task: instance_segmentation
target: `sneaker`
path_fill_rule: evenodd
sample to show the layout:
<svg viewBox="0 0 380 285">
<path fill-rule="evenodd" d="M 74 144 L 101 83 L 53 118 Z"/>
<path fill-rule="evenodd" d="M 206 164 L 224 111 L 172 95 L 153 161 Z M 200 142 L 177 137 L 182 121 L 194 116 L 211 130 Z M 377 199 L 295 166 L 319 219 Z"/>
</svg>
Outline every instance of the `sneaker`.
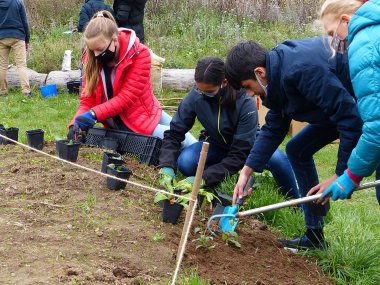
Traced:
<svg viewBox="0 0 380 285">
<path fill-rule="evenodd" d="M 304 236 L 290 240 L 285 240 L 281 239 L 277 240 L 283 245 L 283 247 L 291 248 L 306 249 L 313 249 L 313 250 L 317 249 L 323 251 L 327 249 L 329 245 L 327 241 L 318 241 L 314 242 L 309 239 L 305 234 Z"/>
<path fill-rule="evenodd" d="M 24 96 L 29 98 L 33 96 L 32 95 L 31 92 L 27 92 L 29 93 L 24 93 Z"/>
</svg>

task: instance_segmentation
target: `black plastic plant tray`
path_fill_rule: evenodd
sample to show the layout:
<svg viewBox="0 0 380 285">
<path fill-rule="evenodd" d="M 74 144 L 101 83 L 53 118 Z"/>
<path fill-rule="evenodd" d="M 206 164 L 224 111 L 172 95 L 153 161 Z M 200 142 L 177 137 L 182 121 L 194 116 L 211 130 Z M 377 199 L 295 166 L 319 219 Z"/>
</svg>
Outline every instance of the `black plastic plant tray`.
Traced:
<svg viewBox="0 0 380 285">
<path fill-rule="evenodd" d="M 120 153 L 126 153 L 138 158 L 140 162 L 145 163 L 149 165 L 157 165 L 159 153 L 162 141 L 160 138 L 146 135 L 138 134 L 131 132 L 116 130 L 94 127 L 88 131 L 85 144 L 87 145 L 99 147 L 103 145 L 103 140 L 104 138 L 117 140 L 116 149 L 112 149 Z"/>
</svg>

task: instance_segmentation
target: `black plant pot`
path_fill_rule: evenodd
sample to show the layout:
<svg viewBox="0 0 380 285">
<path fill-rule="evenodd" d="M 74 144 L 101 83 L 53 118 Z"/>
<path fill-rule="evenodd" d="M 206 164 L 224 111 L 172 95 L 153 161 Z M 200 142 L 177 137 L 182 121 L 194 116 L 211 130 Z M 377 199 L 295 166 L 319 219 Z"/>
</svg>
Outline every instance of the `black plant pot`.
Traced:
<svg viewBox="0 0 380 285">
<path fill-rule="evenodd" d="M 178 203 L 175 203 L 171 204 L 169 200 L 164 200 L 162 215 L 162 218 L 163 222 L 168 223 L 176 224 L 178 220 L 183 209 L 183 205 Z"/>
<path fill-rule="evenodd" d="M 103 148 L 111 150 L 117 150 L 118 146 L 118 140 L 110 138 L 104 138 L 100 141 L 99 145 L 102 149 Z"/>
<path fill-rule="evenodd" d="M 73 162 L 76 162 L 77 159 L 80 146 L 80 142 L 71 140 L 59 140 L 57 141 L 56 142 L 56 149 L 60 158 L 66 160 Z"/>
<path fill-rule="evenodd" d="M 19 129 L 17 128 L 6 128 L 2 127 L 1 129 L 0 127 L 0 134 L 5 136 L 16 141 L 18 141 L 18 133 Z M 3 138 L 0 138 L 0 144 L 6 145 L 9 144 L 15 144 L 15 143 Z"/>
<path fill-rule="evenodd" d="M 107 167 L 107 174 L 123 179 L 128 180 L 130 176 L 132 173 L 132 171 L 127 168 L 123 166 L 121 166 L 122 168 L 121 170 L 117 170 L 112 167 L 109 164 Z M 126 184 L 126 182 L 121 181 L 107 177 L 107 185 L 108 189 L 113 190 L 120 190 L 125 188 Z"/>
<path fill-rule="evenodd" d="M 33 130 L 28 130 L 27 129 L 26 134 L 28 145 L 35 149 L 42 150 L 44 145 L 44 130 L 40 129 L 37 129 Z"/>
<path fill-rule="evenodd" d="M 121 165 L 123 162 L 123 158 L 120 154 L 116 153 L 104 152 L 103 157 L 101 172 L 106 173 L 107 171 L 107 165 L 110 164 Z"/>
<path fill-rule="evenodd" d="M 72 81 L 68 81 L 67 84 L 67 88 L 69 93 L 74 93 L 79 94 L 80 84 L 81 82 L 78 80 L 74 80 Z"/>
</svg>

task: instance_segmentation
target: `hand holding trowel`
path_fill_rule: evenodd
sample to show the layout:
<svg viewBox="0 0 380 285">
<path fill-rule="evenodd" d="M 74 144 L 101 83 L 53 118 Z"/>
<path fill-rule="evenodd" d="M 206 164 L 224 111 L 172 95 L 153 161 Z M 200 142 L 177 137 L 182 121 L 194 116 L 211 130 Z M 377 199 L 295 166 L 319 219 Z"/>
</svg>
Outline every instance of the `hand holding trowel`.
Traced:
<svg viewBox="0 0 380 285">
<path fill-rule="evenodd" d="M 216 215 L 211 216 L 208 222 L 208 231 L 213 235 L 217 235 L 210 229 L 211 221 L 217 218 L 220 218 L 219 224 L 220 228 L 223 233 L 234 231 L 237 224 L 231 222 L 247 216 L 258 214 L 286 207 L 290 207 L 295 206 L 299 204 L 308 203 L 315 201 L 319 199 L 326 199 L 323 197 L 323 193 L 313 195 L 291 200 L 269 205 L 245 211 L 242 212 L 228 213 Z M 380 180 L 376 180 L 376 181 L 363 184 L 358 186 L 354 191 L 380 186 Z M 244 189 L 244 193 L 248 190 L 247 185 Z"/>
<path fill-rule="evenodd" d="M 237 200 L 236 204 L 230 206 L 224 207 L 218 204 L 216 209 L 213 214 L 210 218 L 208 222 L 208 227 L 210 232 L 214 235 L 216 234 L 210 230 L 210 225 L 211 221 L 215 219 L 219 219 L 219 224 L 220 230 L 224 233 L 233 232 L 238 224 L 239 219 L 237 218 L 237 214 L 241 205 L 242 205 L 249 189 L 253 186 L 254 182 L 254 177 L 250 176 L 246 185 L 243 191 L 243 197 Z"/>
</svg>

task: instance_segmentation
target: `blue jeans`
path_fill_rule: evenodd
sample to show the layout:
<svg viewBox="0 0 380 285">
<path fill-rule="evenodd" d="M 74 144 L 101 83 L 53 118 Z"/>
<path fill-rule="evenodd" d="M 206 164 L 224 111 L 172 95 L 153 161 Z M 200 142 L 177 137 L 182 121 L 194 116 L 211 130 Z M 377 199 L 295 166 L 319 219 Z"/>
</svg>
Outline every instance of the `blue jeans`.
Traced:
<svg viewBox="0 0 380 285">
<path fill-rule="evenodd" d="M 298 190 L 292 168 L 285 154 L 280 150 L 278 148 L 272 156 L 266 167 L 272 173 L 275 180 L 284 195 L 285 196 L 291 198 L 299 198 Z M 200 141 L 184 149 L 178 158 L 178 168 L 183 175 L 187 176 L 195 176 L 203 141 Z M 205 165 L 205 169 L 210 166 L 218 163 L 228 155 L 228 151 L 220 148 L 210 143 Z"/>
<path fill-rule="evenodd" d="M 316 167 L 313 159 L 313 155 L 325 146 L 337 139 L 339 135 L 335 127 L 331 125 L 319 125 L 309 124 L 288 142 L 286 146 L 286 152 L 295 174 L 297 180 L 300 193 L 302 197 L 305 197 L 307 193 L 311 188 L 319 183 Z M 303 204 L 303 210 L 305 218 L 306 229 L 318 229 L 323 228 L 324 224 L 323 216 L 313 215 L 308 204 Z"/>
<path fill-rule="evenodd" d="M 164 133 L 165 131 L 170 129 L 170 123 L 172 119 L 172 117 L 164 111 L 162 111 L 162 114 L 161 119 L 159 123 L 154 130 L 152 136 L 154 136 L 158 137 L 162 139 L 164 138 Z M 182 147 L 183 148 L 187 147 L 199 141 L 193 137 L 195 136 L 191 135 L 188 131 L 185 136 L 185 140 L 181 143 Z"/>
</svg>

